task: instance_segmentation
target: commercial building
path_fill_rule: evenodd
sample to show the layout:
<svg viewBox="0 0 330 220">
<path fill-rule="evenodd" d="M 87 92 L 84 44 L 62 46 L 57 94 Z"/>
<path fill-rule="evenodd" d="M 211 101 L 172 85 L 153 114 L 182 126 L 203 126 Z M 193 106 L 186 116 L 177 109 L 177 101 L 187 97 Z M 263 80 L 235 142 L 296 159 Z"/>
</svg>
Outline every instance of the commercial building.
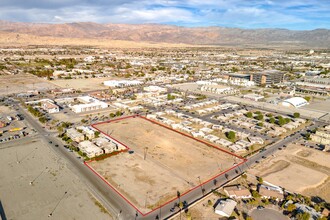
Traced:
<svg viewBox="0 0 330 220">
<path fill-rule="evenodd" d="M 311 137 L 312 141 L 314 141 L 318 143 L 326 145 L 326 144 L 330 144 L 330 130 L 325 128 L 321 129 L 320 129 L 315 132 L 315 134 L 312 134 Z"/>
<path fill-rule="evenodd" d="M 104 137 L 100 137 L 93 140 L 93 142 L 105 152 L 103 153 L 109 153 L 120 150 L 123 148 L 119 148 L 118 144 L 115 143 Z"/>
<path fill-rule="evenodd" d="M 102 83 L 106 86 L 113 87 L 125 87 L 134 86 L 142 84 L 142 82 L 138 80 L 111 80 L 107 81 L 105 81 Z"/>
<path fill-rule="evenodd" d="M 243 98 L 255 101 L 259 101 L 265 98 L 264 97 L 264 96 L 256 94 L 250 93 L 252 94 L 247 94 L 243 96 Z"/>
<path fill-rule="evenodd" d="M 250 80 L 255 82 L 258 85 L 268 85 L 277 84 L 283 82 L 284 78 L 284 73 L 281 72 L 276 70 L 268 70 L 266 71 L 254 73 L 251 75 L 251 79 Z"/>
<path fill-rule="evenodd" d="M 236 91 L 230 87 L 226 86 L 218 85 L 203 85 L 200 90 L 203 91 L 209 92 L 217 94 L 234 94 Z"/>
<path fill-rule="evenodd" d="M 75 113 L 79 113 L 83 112 L 96 110 L 106 108 L 108 107 L 108 104 L 102 101 L 100 101 L 92 97 L 88 96 L 80 96 L 82 97 L 77 97 L 77 100 L 84 104 L 79 104 L 71 106 L 70 107 Z"/>
<path fill-rule="evenodd" d="M 225 74 L 224 77 L 229 80 L 246 80 L 251 81 L 251 74 L 247 74 L 233 73 L 227 73 L 229 74 Z"/>
<path fill-rule="evenodd" d="M 288 99 L 287 99 L 281 102 L 280 104 L 286 107 L 291 107 L 298 108 L 303 106 L 309 104 L 304 98 L 300 97 L 293 97 Z"/>
<path fill-rule="evenodd" d="M 147 92 L 160 93 L 165 93 L 167 92 L 167 88 L 165 88 L 157 86 L 146 86 L 148 87 L 144 87 L 143 90 Z"/>
<path fill-rule="evenodd" d="M 82 132 L 87 138 L 92 139 L 95 137 L 95 132 L 92 128 L 85 126 L 78 126 L 76 129 Z"/>
<path fill-rule="evenodd" d="M 227 199 L 225 200 L 220 200 L 215 208 L 215 213 L 222 216 L 226 217 L 230 217 L 235 208 L 237 204 L 238 203 L 231 199 Z"/>
<path fill-rule="evenodd" d="M 84 140 L 84 135 L 76 130 L 75 128 L 71 128 L 66 130 L 66 135 L 72 140 L 79 143 L 80 142 Z"/>
<path fill-rule="evenodd" d="M 49 113 L 56 113 L 60 111 L 60 109 L 58 105 L 57 105 L 53 102 L 49 100 L 47 100 L 41 103 L 41 108 L 42 108 Z"/>
<path fill-rule="evenodd" d="M 82 141 L 84 142 L 80 142 L 78 146 L 79 150 L 87 155 L 87 157 L 92 158 L 96 156 L 102 155 L 103 154 L 103 150 L 95 145 L 95 144 L 89 141 Z"/>
</svg>

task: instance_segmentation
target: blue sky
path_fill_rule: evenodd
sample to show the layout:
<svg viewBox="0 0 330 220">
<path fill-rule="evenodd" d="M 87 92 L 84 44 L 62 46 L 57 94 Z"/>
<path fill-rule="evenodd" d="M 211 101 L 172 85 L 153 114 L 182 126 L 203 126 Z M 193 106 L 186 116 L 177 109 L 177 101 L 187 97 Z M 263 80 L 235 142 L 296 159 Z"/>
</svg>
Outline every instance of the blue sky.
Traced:
<svg viewBox="0 0 330 220">
<path fill-rule="evenodd" d="M 143 0 L 0 0 L 0 20 L 32 22 L 53 23 L 78 22 L 88 21 L 102 23 L 151 23 L 170 24 L 193 27 L 198 26 L 215 26 L 248 28 L 284 28 L 296 30 L 307 30 L 321 28 L 326 28 L 330 29 L 330 0 L 149 0 L 151 1 Z"/>
</svg>

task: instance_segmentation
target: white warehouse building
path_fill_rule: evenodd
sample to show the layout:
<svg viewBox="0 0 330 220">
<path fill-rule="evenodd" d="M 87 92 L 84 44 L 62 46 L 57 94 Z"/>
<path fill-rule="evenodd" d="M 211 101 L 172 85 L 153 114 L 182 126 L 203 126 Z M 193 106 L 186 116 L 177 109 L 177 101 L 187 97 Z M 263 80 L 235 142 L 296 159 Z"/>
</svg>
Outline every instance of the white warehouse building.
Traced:
<svg viewBox="0 0 330 220">
<path fill-rule="evenodd" d="M 142 82 L 138 80 L 111 80 L 107 81 L 105 81 L 102 83 L 106 86 L 113 87 L 125 87 L 134 86 L 142 84 Z"/>
<path fill-rule="evenodd" d="M 75 113 L 79 113 L 83 112 L 96 110 L 106 108 L 108 107 L 108 104 L 104 102 L 89 96 L 80 96 L 82 97 L 77 97 L 77 100 L 84 104 L 79 104 L 71 106 L 70 106 L 73 112 L 74 111 Z"/>
<path fill-rule="evenodd" d="M 235 93 L 235 89 L 234 91 L 231 87 L 219 85 L 203 85 L 200 90 L 203 91 L 209 92 L 217 94 L 231 94 Z"/>
<path fill-rule="evenodd" d="M 303 106 L 309 104 L 304 98 L 300 97 L 294 97 L 287 99 L 281 102 L 280 104 L 283 106 L 287 107 L 291 107 L 298 108 Z"/>
</svg>

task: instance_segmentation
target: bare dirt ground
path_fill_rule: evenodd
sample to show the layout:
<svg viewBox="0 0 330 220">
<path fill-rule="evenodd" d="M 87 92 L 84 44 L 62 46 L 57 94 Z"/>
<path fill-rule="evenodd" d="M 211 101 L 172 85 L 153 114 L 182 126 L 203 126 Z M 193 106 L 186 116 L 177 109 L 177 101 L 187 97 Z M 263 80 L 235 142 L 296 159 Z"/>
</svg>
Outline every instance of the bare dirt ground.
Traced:
<svg viewBox="0 0 330 220">
<path fill-rule="evenodd" d="M 103 85 L 103 82 L 109 80 L 114 80 L 114 78 L 110 77 L 106 77 L 102 78 L 95 78 L 81 79 L 77 79 L 65 80 L 65 79 L 49 81 L 54 85 L 63 88 L 73 88 L 77 90 L 86 91 L 91 91 L 93 90 L 106 89 L 110 87 Z"/>
<path fill-rule="evenodd" d="M 30 90 L 36 89 L 37 90 L 52 89 L 57 87 L 48 81 L 29 74 L 18 74 L 16 75 L 4 75 L 0 76 L 0 95 L 5 95 L 13 93 L 21 93 L 26 92 Z"/>
<path fill-rule="evenodd" d="M 274 157 L 269 157 L 262 163 L 253 168 L 250 172 L 252 174 L 263 177 L 264 180 L 277 185 L 281 186 L 290 191 L 312 196 L 318 196 L 330 202 L 330 191 L 329 193 L 330 185 L 330 154 L 328 153 L 319 151 L 315 149 L 310 149 L 300 145 L 290 144 L 286 149 L 277 152 Z"/>
<path fill-rule="evenodd" d="M 19 140 L 0 145 L 0 164 L 1 168 L 0 175 L 0 199 L 4 209 L 7 219 L 25 219 L 23 220 L 47 219 L 49 214 L 53 211 L 63 195 L 63 198 L 53 213 L 52 219 L 113 219 L 110 215 L 101 210 L 102 207 L 87 189 L 85 185 L 68 168 L 62 159 L 58 158 L 39 138 L 27 138 L 29 139 Z M 68 193 L 64 196 L 65 190 Z M 33 181 L 32 185 L 29 184 Z"/>
<path fill-rule="evenodd" d="M 92 162 L 90 165 L 136 205 L 145 211 L 158 205 L 158 204 L 176 196 L 177 190 L 182 193 L 199 184 L 199 176 L 202 183 L 207 180 L 224 170 L 233 166 L 234 160 L 232 156 L 223 152 L 175 132 L 148 121 L 141 118 L 132 118 L 98 125 L 96 127 L 105 132 L 109 132 L 113 138 L 122 142 L 135 151 L 135 154 L 122 154 L 97 162 Z M 144 156 L 145 150 L 147 152 L 145 161 Z M 144 204 L 147 199 L 147 205 Z"/>
</svg>

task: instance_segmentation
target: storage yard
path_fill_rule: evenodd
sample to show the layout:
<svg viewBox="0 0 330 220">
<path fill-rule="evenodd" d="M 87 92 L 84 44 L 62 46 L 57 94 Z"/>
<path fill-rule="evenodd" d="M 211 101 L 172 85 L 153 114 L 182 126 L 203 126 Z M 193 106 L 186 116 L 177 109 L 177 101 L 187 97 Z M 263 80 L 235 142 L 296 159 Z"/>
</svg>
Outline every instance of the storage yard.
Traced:
<svg viewBox="0 0 330 220">
<path fill-rule="evenodd" d="M 178 191 L 183 193 L 193 188 L 210 179 L 223 171 L 227 170 L 232 167 L 235 162 L 240 163 L 241 159 L 213 147 L 200 142 L 140 117 L 132 117 L 118 120 L 108 123 L 101 123 L 93 126 L 106 134 L 108 133 L 112 138 L 121 142 L 130 148 L 131 153 L 120 154 L 98 162 L 90 162 L 88 165 L 94 169 L 141 211 L 146 212 L 176 197 Z"/>
</svg>

